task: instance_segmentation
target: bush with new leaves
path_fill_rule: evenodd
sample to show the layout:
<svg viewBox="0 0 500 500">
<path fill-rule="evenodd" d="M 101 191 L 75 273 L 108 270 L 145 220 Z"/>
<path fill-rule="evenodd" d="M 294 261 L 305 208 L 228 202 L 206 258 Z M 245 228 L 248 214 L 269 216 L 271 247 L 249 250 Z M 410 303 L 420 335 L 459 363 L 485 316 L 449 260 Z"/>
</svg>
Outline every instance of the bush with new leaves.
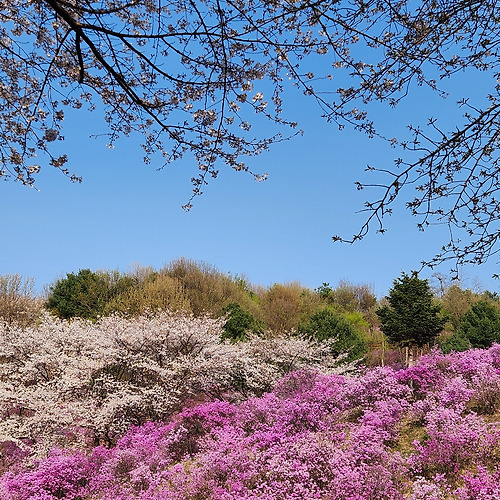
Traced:
<svg viewBox="0 0 500 500">
<path fill-rule="evenodd" d="M 336 355 L 347 354 L 347 359 L 350 361 L 361 358 L 366 352 L 366 345 L 360 336 L 350 323 L 339 314 L 328 308 L 319 311 L 313 314 L 308 322 L 304 323 L 299 326 L 299 331 L 305 335 L 320 342 L 330 339 L 332 352 Z"/>
<path fill-rule="evenodd" d="M 162 274 L 157 272 L 151 272 L 146 278 L 128 288 L 123 292 L 117 295 L 106 304 L 105 313 L 119 313 L 128 316 L 138 316 L 147 312 L 164 311 L 166 310 L 191 312 L 190 302 L 180 282 L 176 279 L 166 274 Z"/>
<path fill-rule="evenodd" d="M 221 315 L 224 307 L 231 303 L 237 302 L 245 309 L 253 313 L 256 305 L 252 298 L 252 294 L 246 287 L 246 281 L 239 279 L 235 279 L 228 274 L 222 272 L 207 263 L 182 258 L 172 262 L 160 271 L 160 275 L 164 274 L 176 280 L 180 285 L 183 295 L 189 303 L 190 310 L 196 315 L 209 314 L 217 317 Z"/>
<path fill-rule="evenodd" d="M 306 321 L 314 311 L 321 307 L 322 299 L 318 293 L 315 293 L 296 282 L 282 284 L 276 283 L 259 294 L 260 298 L 260 304 L 263 315 L 262 318 L 271 331 L 281 333 L 289 331 L 298 327 L 299 323 Z"/>
</svg>

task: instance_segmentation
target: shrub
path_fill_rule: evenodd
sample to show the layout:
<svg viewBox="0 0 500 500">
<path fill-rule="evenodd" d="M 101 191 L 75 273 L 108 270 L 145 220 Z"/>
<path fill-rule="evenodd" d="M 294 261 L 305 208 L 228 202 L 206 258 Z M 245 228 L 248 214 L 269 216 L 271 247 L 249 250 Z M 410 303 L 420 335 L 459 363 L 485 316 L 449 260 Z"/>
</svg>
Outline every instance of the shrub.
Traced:
<svg viewBox="0 0 500 500">
<path fill-rule="evenodd" d="M 443 352 L 447 354 L 452 351 L 459 352 L 468 350 L 471 346 L 471 344 L 467 337 L 465 337 L 461 332 L 456 332 L 449 336 L 439 343 L 439 346 Z"/>
<path fill-rule="evenodd" d="M 308 336 L 320 342 L 329 340 L 332 351 L 335 355 L 347 354 L 347 360 L 351 361 L 362 357 L 366 351 L 366 345 L 359 335 L 349 322 L 337 313 L 327 308 L 319 311 L 313 314 L 308 322 L 303 324 L 299 328 L 299 332 Z"/>
<path fill-rule="evenodd" d="M 9 500 L 50 500 L 55 499 L 80 500 L 87 489 L 86 486 L 94 473 L 92 465 L 84 456 L 76 452 L 72 454 L 65 454 L 58 450 L 54 450 L 49 457 L 38 463 L 35 470 L 26 472 L 14 478 L 5 477 L 4 482 L 8 495 Z"/>
<path fill-rule="evenodd" d="M 365 357 L 365 364 L 370 367 L 381 366 L 386 366 L 391 367 L 395 369 L 400 369 L 404 367 L 405 362 L 404 355 L 401 350 L 397 349 L 390 349 L 378 348 L 376 349 L 369 349 L 369 350 Z"/>
<path fill-rule="evenodd" d="M 261 293 L 261 306 L 263 313 L 263 318 L 265 323 L 271 331 L 278 333 L 288 332 L 298 327 L 299 323 L 306 321 L 314 311 L 318 309 L 321 305 L 321 299 L 320 295 L 310 290 L 295 282 L 296 283 L 275 284 Z"/>
<path fill-rule="evenodd" d="M 104 317 L 95 322 L 75 319 L 70 322 L 45 314 L 36 326 L 25 328 L 0 326 L 0 359 L 2 359 L 0 385 L 0 434 L 4 439 L 19 443 L 26 437 L 33 440 L 35 449 L 42 452 L 49 446 L 77 445 L 86 446 L 90 442 L 114 443 L 131 425 L 138 425 L 146 421 L 166 419 L 186 401 L 212 398 L 236 401 L 271 390 L 275 381 L 288 372 L 308 366 L 315 366 L 326 371 L 338 371 L 336 360 L 325 346 L 300 338 L 252 338 L 251 342 L 239 343 L 221 342 L 222 320 L 163 312 L 154 316 L 126 319 L 114 316 Z"/>
<path fill-rule="evenodd" d="M 223 313 L 228 316 L 223 326 L 224 333 L 222 335 L 222 339 L 228 339 L 233 341 L 242 340 L 248 340 L 248 332 L 261 333 L 265 330 L 263 322 L 256 320 L 250 313 L 246 311 L 237 303 L 231 303 L 223 309 Z"/>
<path fill-rule="evenodd" d="M 466 467 L 473 466 L 477 463 L 489 463 L 495 461 L 495 449 L 500 441 L 500 433 L 494 429 L 480 417 L 474 414 L 462 415 L 452 408 L 439 408 L 429 412 L 426 418 L 427 439 L 422 443 L 415 444 L 415 452 L 410 458 L 409 462 L 416 472 L 423 474 L 427 477 L 431 477 L 437 473 L 442 473 L 452 476 L 456 475 Z"/>
<path fill-rule="evenodd" d="M 196 315 L 209 314 L 218 318 L 222 313 L 223 308 L 232 302 L 236 302 L 247 310 L 254 312 L 256 303 L 240 278 L 233 278 L 228 274 L 224 274 L 211 265 L 182 258 L 171 263 L 159 272 L 177 280 L 181 285 L 185 299 L 189 302 L 190 310 Z"/>
<path fill-rule="evenodd" d="M 494 305 L 486 301 L 478 301 L 466 312 L 462 319 L 458 333 L 462 337 L 467 339 L 473 347 L 489 347 L 495 342 L 500 342 L 500 310 Z"/>
<path fill-rule="evenodd" d="M 437 350 L 421 358 L 416 365 L 408 369 L 377 368 L 343 375 L 339 373 L 322 374 L 316 370 L 300 369 L 273 383 L 275 389 L 244 401 L 208 401 L 188 405 L 165 422 L 150 422 L 132 427 L 111 447 L 100 446 L 86 452 L 56 450 L 36 463 L 18 467 L 0 478 L 0 498 L 7 500 L 51 500 L 58 498 L 96 500 L 113 498 L 127 500 L 223 500 L 344 499 L 361 500 L 491 500 L 499 498 L 500 471 L 498 464 L 500 429 L 489 414 L 487 419 L 470 410 L 467 405 L 477 397 L 477 388 L 500 370 L 500 344 L 489 349 L 444 355 Z M 250 342 L 237 345 L 246 349 L 252 346 Z M 235 345 L 223 344 L 232 349 Z"/>
<path fill-rule="evenodd" d="M 372 289 L 369 285 L 355 285 L 345 281 L 340 281 L 335 290 L 330 294 L 329 299 L 335 304 L 339 305 L 343 310 L 353 312 L 368 312 L 374 308 L 377 302 L 376 297 Z"/>
<path fill-rule="evenodd" d="M 451 324 L 453 331 L 457 331 L 461 320 L 465 313 L 469 310 L 473 303 L 480 299 L 480 298 L 469 289 L 463 290 L 457 285 L 453 285 L 448 287 L 442 296 L 441 301 L 443 306 L 443 310 L 447 316 Z"/>
</svg>

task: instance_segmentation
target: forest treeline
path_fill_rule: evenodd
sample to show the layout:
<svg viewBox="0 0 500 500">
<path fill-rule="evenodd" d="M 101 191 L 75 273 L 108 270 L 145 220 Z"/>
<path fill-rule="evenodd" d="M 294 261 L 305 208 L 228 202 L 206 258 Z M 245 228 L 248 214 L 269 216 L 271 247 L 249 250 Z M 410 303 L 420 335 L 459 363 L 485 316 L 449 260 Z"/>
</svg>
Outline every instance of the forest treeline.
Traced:
<svg viewBox="0 0 500 500">
<path fill-rule="evenodd" d="M 471 347 L 486 347 L 500 340 L 500 297 L 494 292 L 475 292 L 452 282 L 445 284 L 441 276 L 438 285 L 434 290 L 427 280 L 421 280 L 415 275 L 397 278 L 388 296 L 378 300 L 371 285 L 340 281 L 335 287 L 325 282 L 313 290 L 297 282 L 277 283 L 267 287 L 255 285 L 243 277 L 222 272 L 209 264 L 181 258 L 158 269 L 137 265 L 128 271 L 82 269 L 68 274 L 48 287 L 43 297 L 34 295 L 34 280 L 17 275 L 0 275 L 0 318 L 8 324 L 32 325 L 44 309 L 63 319 L 82 318 L 94 321 L 101 317 L 115 314 L 128 317 L 154 314 L 161 311 L 183 312 L 197 317 L 205 315 L 215 318 L 225 317 L 223 338 L 242 342 L 252 335 L 268 336 L 295 333 L 321 341 L 329 339 L 336 354 L 347 353 L 348 359 L 363 358 L 367 364 L 397 363 L 401 356 L 401 347 L 411 345 L 430 348 L 437 343 L 444 352 L 465 350 Z M 414 324 L 425 325 L 433 318 L 432 335 L 409 332 Z M 406 301 L 414 306 L 413 317 L 403 317 Z M 427 293 L 429 305 L 415 305 Z"/>
</svg>

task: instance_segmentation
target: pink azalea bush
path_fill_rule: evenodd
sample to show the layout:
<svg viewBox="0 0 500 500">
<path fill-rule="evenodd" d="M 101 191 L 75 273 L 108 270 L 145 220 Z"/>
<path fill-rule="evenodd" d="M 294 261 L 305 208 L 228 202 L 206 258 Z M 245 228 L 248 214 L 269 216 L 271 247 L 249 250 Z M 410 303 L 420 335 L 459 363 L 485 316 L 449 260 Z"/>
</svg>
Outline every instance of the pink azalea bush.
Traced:
<svg viewBox="0 0 500 500">
<path fill-rule="evenodd" d="M 204 499 L 323 500 L 492 500 L 500 498 L 500 450 L 499 401 L 500 345 L 495 345 L 487 350 L 474 350 L 446 355 L 436 351 L 422 358 L 417 365 L 406 369 L 375 368 L 342 374 L 305 366 L 274 381 L 272 390 L 247 397 L 207 398 L 200 402 L 185 402 L 183 409 L 165 418 L 132 426 L 112 445 L 89 446 L 80 450 L 54 447 L 48 455 L 33 462 L 19 455 L 0 479 L 0 500 L 200 500 Z"/>
</svg>

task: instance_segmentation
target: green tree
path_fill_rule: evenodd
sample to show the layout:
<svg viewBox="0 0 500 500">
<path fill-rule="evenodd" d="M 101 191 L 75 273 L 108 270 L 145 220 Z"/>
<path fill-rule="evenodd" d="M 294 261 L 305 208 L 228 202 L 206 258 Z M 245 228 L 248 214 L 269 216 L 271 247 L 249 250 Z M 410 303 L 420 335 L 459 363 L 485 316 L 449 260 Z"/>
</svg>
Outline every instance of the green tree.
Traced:
<svg viewBox="0 0 500 500">
<path fill-rule="evenodd" d="M 315 289 L 315 292 L 319 295 L 324 299 L 328 299 L 333 290 L 330 286 L 330 284 L 326 282 L 323 282 L 320 286 Z"/>
<path fill-rule="evenodd" d="M 110 298 L 110 284 L 106 276 L 100 273 L 95 273 L 88 269 L 81 269 L 77 274 L 71 273 L 67 274 L 66 278 L 57 281 L 55 285 L 51 287 L 49 296 L 45 306 L 54 312 L 60 317 L 66 319 L 77 317 L 91 319 L 96 319 L 104 313 L 106 304 Z"/>
<path fill-rule="evenodd" d="M 443 309 L 451 324 L 453 331 L 457 331 L 458 330 L 461 319 L 475 301 L 479 300 L 479 296 L 475 294 L 469 289 L 463 290 L 457 285 L 452 285 L 444 292 L 441 298 Z"/>
<path fill-rule="evenodd" d="M 224 332 L 221 339 L 229 339 L 235 341 L 246 340 L 248 332 L 261 333 L 264 329 L 264 323 L 255 319 L 252 314 L 242 308 L 239 304 L 234 302 L 230 304 L 223 309 L 223 313 L 228 315 L 227 320 L 223 327 Z"/>
<path fill-rule="evenodd" d="M 465 314 L 462 319 L 458 333 L 463 338 L 468 339 L 472 347 L 485 348 L 490 346 L 495 342 L 500 342 L 500 310 L 493 304 L 483 300 L 475 303 L 471 307 Z"/>
<path fill-rule="evenodd" d="M 446 320 L 440 314 L 442 308 L 434 303 L 434 298 L 427 280 L 419 279 L 416 273 L 410 275 L 403 273 L 401 278 L 395 280 L 387 298 L 388 303 L 376 311 L 381 321 L 381 329 L 391 342 L 403 347 L 421 347 L 434 341 L 438 333 L 442 331 Z"/>
<path fill-rule="evenodd" d="M 366 351 L 366 346 L 364 342 L 352 325 L 338 313 L 329 308 L 324 308 L 311 315 L 309 322 L 299 325 L 299 332 L 320 341 L 333 339 L 332 352 L 337 355 L 347 353 L 347 360 L 350 361 L 363 357 Z"/>
<path fill-rule="evenodd" d="M 498 293 L 499 292 L 492 292 L 488 290 L 487 290 L 482 294 L 485 300 L 488 300 L 494 303 L 500 304 L 500 297 Z"/>
</svg>

